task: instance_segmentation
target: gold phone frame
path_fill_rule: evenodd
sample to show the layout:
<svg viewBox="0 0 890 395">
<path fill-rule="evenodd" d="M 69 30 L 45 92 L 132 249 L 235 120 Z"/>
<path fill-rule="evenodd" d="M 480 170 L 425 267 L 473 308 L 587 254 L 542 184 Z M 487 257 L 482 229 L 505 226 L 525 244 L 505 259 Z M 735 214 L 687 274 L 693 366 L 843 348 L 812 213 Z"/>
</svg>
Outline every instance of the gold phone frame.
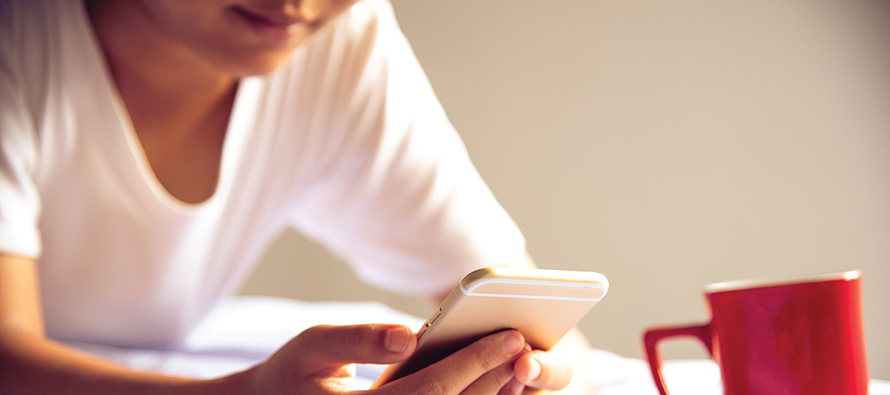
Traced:
<svg viewBox="0 0 890 395">
<path fill-rule="evenodd" d="M 584 317 L 607 294 L 609 283 L 605 276 L 595 272 L 498 267 L 489 267 L 476 270 L 468 274 L 440 305 L 426 321 L 418 332 L 418 342 L 416 350 L 408 360 L 390 366 L 376 381 L 372 389 L 415 372 L 439 360 L 489 334 L 508 329 L 517 329 L 534 349 L 548 350 Z"/>
</svg>

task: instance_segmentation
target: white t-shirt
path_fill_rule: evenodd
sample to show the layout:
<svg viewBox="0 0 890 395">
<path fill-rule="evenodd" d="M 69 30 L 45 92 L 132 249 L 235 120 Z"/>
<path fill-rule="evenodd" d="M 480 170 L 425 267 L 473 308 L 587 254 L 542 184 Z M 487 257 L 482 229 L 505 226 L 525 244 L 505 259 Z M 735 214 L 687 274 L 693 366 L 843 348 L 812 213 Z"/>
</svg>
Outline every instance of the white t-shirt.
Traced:
<svg viewBox="0 0 890 395">
<path fill-rule="evenodd" d="M 446 118 L 385 0 L 362 0 L 299 48 L 290 63 L 273 74 L 241 80 L 224 143 L 218 186 L 213 196 L 201 204 L 186 204 L 171 196 L 154 176 L 111 79 L 81 2 L 66 0 L 14 0 L 0 3 L 0 251 L 38 258 L 44 314 L 48 334 L 58 339 L 131 346 L 168 346 L 181 340 L 218 300 L 236 291 L 270 241 L 289 225 L 320 242 L 347 261 L 366 282 L 396 291 L 428 295 L 446 291 L 471 269 L 517 259 L 525 251 L 524 238 L 473 168 L 461 141 Z"/>
</svg>

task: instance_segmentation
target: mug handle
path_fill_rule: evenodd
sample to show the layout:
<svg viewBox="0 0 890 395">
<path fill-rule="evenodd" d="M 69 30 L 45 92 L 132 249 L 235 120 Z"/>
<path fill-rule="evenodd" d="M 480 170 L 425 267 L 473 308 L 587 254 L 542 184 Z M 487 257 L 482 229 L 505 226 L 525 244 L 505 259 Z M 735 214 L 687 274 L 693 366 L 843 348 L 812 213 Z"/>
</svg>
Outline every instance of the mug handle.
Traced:
<svg viewBox="0 0 890 395">
<path fill-rule="evenodd" d="M 668 395 L 661 369 L 661 358 L 657 347 L 657 343 L 665 339 L 673 337 L 688 336 L 694 337 L 703 343 L 706 347 L 709 354 L 713 356 L 712 335 L 712 329 L 711 322 L 703 325 L 697 325 L 677 327 L 670 327 L 647 329 L 644 333 L 644 343 L 647 360 L 650 366 L 653 379 L 661 395 Z"/>
</svg>

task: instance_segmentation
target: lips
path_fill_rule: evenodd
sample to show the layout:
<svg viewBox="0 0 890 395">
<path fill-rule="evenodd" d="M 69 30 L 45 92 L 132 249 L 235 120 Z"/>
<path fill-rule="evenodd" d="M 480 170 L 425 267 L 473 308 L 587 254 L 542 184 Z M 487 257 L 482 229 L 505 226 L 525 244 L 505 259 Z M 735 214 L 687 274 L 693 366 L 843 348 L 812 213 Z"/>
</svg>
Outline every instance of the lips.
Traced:
<svg viewBox="0 0 890 395">
<path fill-rule="evenodd" d="M 234 6 L 233 9 L 238 16 L 259 35 L 264 38 L 275 41 L 283 41 L 292 38 L 298 31 L 302 21 L 299 19 L 275 12 L 268 12 L 249 9 L 239 6 Z"/>
</svg>

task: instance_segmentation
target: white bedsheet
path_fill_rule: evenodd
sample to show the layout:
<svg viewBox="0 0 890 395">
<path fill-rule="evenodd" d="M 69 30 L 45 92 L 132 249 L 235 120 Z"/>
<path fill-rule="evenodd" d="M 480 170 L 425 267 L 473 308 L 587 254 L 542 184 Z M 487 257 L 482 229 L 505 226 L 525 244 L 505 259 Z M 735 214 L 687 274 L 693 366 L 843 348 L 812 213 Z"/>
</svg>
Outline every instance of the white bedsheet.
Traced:
<svg viewBox="0 0 890 395">
<path fill-rule="evenodd" d="M 396 323 L 417 327 L 422 323 L 421 319 L 396 311 L 382 304 L 370 302 L 352 303 L 311 303 L 268 297 L 239 297 L 220 305 L 181 347 L 174 350 L 125 349 L 85 343 L 68 343 L 73 346 L 92 354 L 135 369 L 156 371 L 185 376 L 211 378 L 245 369 L 261 361 L 283 344 L 308 327 L 319 324 L 344 325 L 362 323 Z M 646 362 L 640 359 L 623 357 L 603 350 L 595 350 L 590 352 L 588 376 L 596 386 L 591 395 L 658 395 Z M 666 361 L 663 370 L 668 387 L 674 394 L 707 395 L 722 395 L 718 367 L 710 360 L 682 360 L 678 361 Z M 358 365 L 356 386 L 365 389 L 384 368 L 378 365 Z M 873 380 L 870 386 L 870 395 L 890 395 L 890 381 Z"/>
</svg>

